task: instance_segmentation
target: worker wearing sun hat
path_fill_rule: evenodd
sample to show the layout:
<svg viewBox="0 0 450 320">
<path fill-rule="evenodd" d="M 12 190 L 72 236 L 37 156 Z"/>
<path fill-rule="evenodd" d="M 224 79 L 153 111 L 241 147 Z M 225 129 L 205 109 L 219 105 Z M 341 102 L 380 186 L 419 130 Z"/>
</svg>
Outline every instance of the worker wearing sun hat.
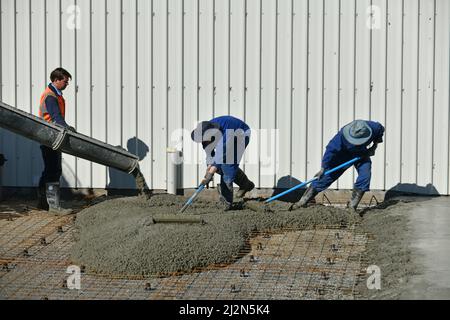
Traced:
<svg viewBox="0 0 450 320">
<path fill-rule="evenodd" d="M 313 199 L 318 193 L 326 189 L 344 173 L 349 168 L 344 168 L 328 175 L 324 175 L 325 172 L 356 157 L 362 157 L 354 165 L 358 173 L 358 177 L 354 185 L 351 199 L 346 206 L 356 211 L 357 207 L 365 192 L 370 189 L 371 171 L 371 161 L 370 157 L 374 155 L 378 144 L 383 142 L 384 128 L 380 123 L 372 121 L 360 120 L 355 120 L 343 127 L 331 140 L 327 146 L 325 153 L 322 159 L 321 170 L 314 176 L 319 178 L 312 182 L 298 203 L 291 206 L 291 210 L 301 207 L 305 207 L 309 201 Z M 371 143 L 374 144 L 368 148 Z"/>
</svg>

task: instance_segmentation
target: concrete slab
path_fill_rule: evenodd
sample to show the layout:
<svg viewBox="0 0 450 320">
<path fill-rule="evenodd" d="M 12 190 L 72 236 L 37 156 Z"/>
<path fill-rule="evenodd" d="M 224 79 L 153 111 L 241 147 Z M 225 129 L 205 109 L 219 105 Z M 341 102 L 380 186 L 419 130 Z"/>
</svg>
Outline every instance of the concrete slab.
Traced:
<svg viewBox="0 0 450 320">
<path fill-rule="evenodd" d="M 410 225 L 412 258 L 411 263 L 417 264 L 422 272 L 418 275 L 413 276 L 410 280 L 405 292 L 401 295 L 401 299 L 450 299 L 450 197 L 439 197 L 437 198 L 428 198 L 427 201 L 417 202 L 417 205 L 408 215 Z"/>
</svg>

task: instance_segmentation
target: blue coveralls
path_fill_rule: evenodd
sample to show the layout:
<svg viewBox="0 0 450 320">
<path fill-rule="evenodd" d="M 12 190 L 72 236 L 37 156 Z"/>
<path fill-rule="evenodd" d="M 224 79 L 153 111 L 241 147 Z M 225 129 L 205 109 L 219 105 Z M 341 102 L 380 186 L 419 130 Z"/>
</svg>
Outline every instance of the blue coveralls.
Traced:
<svg viewBox="0 0 450 320">
<path fill-rule="evenodd" d="M 357 146 L 351 144 L 344 138 L 342 129 L 334 136 L 327 146 L 322 161 L 322 167 L 326 171 L 331 169 L 356 157 L 361 157 L 362 159 L 354 164 L 355 167 L 358 173 L 358 177 L 354 185 L 354 188 L 359 190 L 365 192 L 370 190 L 371 170 L 372 163 L 368 153 L 367 146 L 374 142 L 381 142 L 384 132 L 384 128 L 380 123 L 371 121 L 366 121 L 372 130 L 372 137 L 365 144 Z M 318 193 L 326 189 L 344 173 L 349 168 L 344 168 L 328 175 L 321 176 L 321 179 L 313 181 L 312 186 Z"/>
<path fill-rule="evenodd" d="M 218 170 L 217 173 L 222 176 L 220 186 L 222 196 L 231 204 L 233 200 L 233 184 L 244 152 L 249 143 L 251 131 L 248 125 L 241 120 L 232 116 L 220 116 L 209 121 L 219 125 L 222 137 L 215 146 L 214 151 L 211 155 L 207 155 L 207 164 L 215 166 Z"/>
</svg>

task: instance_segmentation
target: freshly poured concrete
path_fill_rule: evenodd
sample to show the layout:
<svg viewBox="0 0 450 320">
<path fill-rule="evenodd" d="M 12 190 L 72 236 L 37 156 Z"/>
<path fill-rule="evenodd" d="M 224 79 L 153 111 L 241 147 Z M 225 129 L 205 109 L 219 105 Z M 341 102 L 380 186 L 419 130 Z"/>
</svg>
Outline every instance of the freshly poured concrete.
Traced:
<svg viewBox="0 0 450 320">
<path fill-rule="evenodd" d="M 106 201 L 80 212 L 77 217 L 78 240 L 72 251 L 73 263 L 85 265 L 88 270 L 100 273 L 129 275 L 162 274 L 180 271 L 184 272 L 218 263 L 230 263 L 245 245 L 249 234 L 254 230 L 262 231 L 284 228 L 295 228 L 308 229 L 322 226 L 343 224 L 348 225 L 357 224 L 357 231 L 368 234 L 370 240 L 366 246 L 363 265 L 377 265 L 381 271 L 381 290 L 368 290 L 366 283 L 367 275 L 362 277 L 356 287 L 362 299 L 450 299 L 450 197 L 391 200 L 364 212 L 363 219 L 342 209 L 317 205 L 291 212 L 286 211 L 290 204 L 276 202 L 270 205 L 272 212 L 263 212 L 263 203 L 251 201 L 251 209 L 222 212 L 215 201 L 199 199 L 182 216 L 201 217 L 207 224 L 155 224 L 152 217 L 167 214 L 171 216 L 177 215 L 186 198 L 167 195 L 155 195 L 149 200 L 144 197 L 122 198 Z"/>
<path fill-rule="evenodd" d="M 195 223 L 156 223 L 152 217 L 166 215 L 172 216 L 177 215 L 186 198 L 169 195 L 154 195 L 149 201 L 144 197 L 121 198 L 103 202 L 84 210 L 77 215 L 76 224 L 79 230 L 77 243 L 74 247 L 72 257 L 74 263 L 86 266 L 89 271 L 110 274 L 141 275 L 160 274 L 191 271 L 196 268 L 222 263 L 231 263 L 245 246 L 251 231 L 262 231 L 285 228 L 312 228 L 316 226 L 351 225 L 361 220 L 359 216 L 338 208 L 319 206 L 288 212 L 289 203 L 275 203 L 271 205 L 275 212 L 264 212 L 262 203 L 254 202 L 251 210 L 247 209 L 223 212 L 215 201 L 197 200 L 181 217 L 201 217 L 207 224 Z M 256 213 L 254 209 L 259 206 L 261 210 Z"/>
</svg>

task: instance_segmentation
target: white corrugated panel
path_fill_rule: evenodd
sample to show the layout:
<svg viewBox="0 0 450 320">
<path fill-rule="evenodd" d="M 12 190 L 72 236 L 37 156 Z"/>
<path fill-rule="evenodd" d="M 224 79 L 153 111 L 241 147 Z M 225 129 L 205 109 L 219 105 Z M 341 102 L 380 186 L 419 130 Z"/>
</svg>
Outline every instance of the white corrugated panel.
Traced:
<svg viewBox="0 0 450 320">
<path fill-rule="evenodd" d="M 107 54 L 106 21 L 106 0 L 100 0 L 98 1 L 92 1 L 92 27 L 91 31 L 92 43 L 92 102 L 91 108 L 92 112 L 92 117 L 90 121 L 92 128 L 92 137 L 101 141 L 106 141 L 107 137 L 106 127 L 107 129 L 107 77 L 107 62 L 106 58 Z M 104 166 L 94 163 L 92 165 L 92 188 L 106 188 L 106 170 Z"/>
<path fill-rule="evenodd" d="M 356 37 L 355 24 L 355 1 L 351 0 L 341 0 L 341 6 L 340 29 L 340 77 L 339 81 L 340 85 L 339 89 L 340 93 L 339 98 L 339 128 L 354 120 L 355 96 L 355 41 Z M 353 174 L 351 170 L 347 170 L 338 181 L 338 188 L 349 189 L 353 187 Z"/>
<path fill-rule="evenodd" d="M 261 73 L 260 70 L 261 56 L 260 52 L 261 44 L 261 0 L 247 0 L 246 46 L 245 69 L 246 88 L 245 101 L 245 115 L 246 123 L 252 128 L 259 128 L 261 116 L 260 77 Z M 260 177 L 259 179 L 260 161 L 259 152 L 261 145 L 260 133 L 257 131 L 253 131 L 251 137 L 251 141 L 245 154 L 245 171 L 248 177 L 258 186 L 260 185 Z"/>
<path fill-rule="evenodd" d="M 323 150 L 328 142 L 335 135 L 339 128 L 338 118 L 339 114 L 339 41 L 339 23 L 340 19 L 339 10 L 339 1 L 330 0 L 326 0 L 324 11 L 325 15 L 324 24 L 324 47 L 323 70 L 324 74 L 323 85 L 323 138 L 321 151 L 323 156 Z M 329 187 L 334 189 L 338 186 L 336 182 Z"/>
<path fill-rule="evenodd" d="M 48 82 L 49 75 L 47 74 L 46 65 L 46 20 L 45 7 L 41 1 L 31 1 L 31 50 L 30 54 L 31 60 L 31 89 L 32 91 L 30 104 L 31 106 L 30 110 L 35 115 L 39 114 L 38 113 L 40 97 Z M 31 179 L 32 183 L 24 186 L 37 185 L 43 168 L 40 147 L 38 143 L 32 143 L 32 154 L 30 159 L 32 167 L 32 175 Z"/>
<path fill-rule="evenodd" d="M 31 107 L 31 97 L 30 76 L 31 70 L 30 47 L 31 44 L 30 39 L 31 34 L 30 23 L 30 2 L 26 0 L 16 0 L 16 59 L 17 63 L 16 70 L 17 80 L 16 84 L 17 96 L 17 107 L 22 110 L 28 112 L 32 112 Z M 32 153 L 32 141 L 16 135 L 16 177 L 18 185 L 32 185 L 32 166 L 30 160 Z"/>
<path fill-rule="evenodd" d="M 372 34 L 371 68 L 372 72 L 371 83 L 371 120 L 384 124 L 386 117 L 386 65 L 387 9 L 385 0 L 373 0 L 371 11 L 373 15 L 370 23 Z M 375 156 L 372 159 L 372 175 L 371 186 L 380 189 L 384 189 L 385 185 L 385 151 L 386 143 L 380 144 Z"/>
<path fill-rule="evenodd" d="M 292 102 L 293 106 L 292 123 L 293 125 L 292 130 L 293 140 L 291 148 L 292 152 L 292 175 L 299 180 L 304 181 L 308 178 L 306 173 L 307 141 L 307 119 L 308 101 L 307 97 L 308 89 L 308 33 L 309 29 L 308 16 L 308 0 L 294 0 L 294 11 L 293 28 L 294 32 L 293 43 L 293 63 L 292 67 L 293 77 L 293 89 Z"/>
<path fill-rule="evenodd" d="M 404 30 L 403 65 L 402 110 L 402 141 L 409 141 L 409 143 L 402 143 L 401 148 L 401 182 L 417 182 L 417 142 L 418 130 L 417 132 L 418 115 L 417 111 L 418 105 L 418 74 L 417 70 L 419 59 L 418 50 L 418 46 L 419 10 L 419 1 L 406 1 L 404 4 Z"/>
<path fill-rule="evenodd" d="M 400 182 L 401 173 L 400 162 L 402 140 L 401 131 L 401 106 L 402 72 L 403 68 L 402 53 L 402 33 L 403 29 L 402 18 L 402 0 L 394 0 L 388 2 L 387 50 L 387 73 L 386 96 L 386 120 L 385 127 L 386 129 L 384 142 L 386 146 L 386 189 L 396 185 Z"/>
<path fill-rule="evenodd" d="M 450 59 L 449 27 L 450 15 L 450 2 L 445 0 L 437 0 L 435 10 L 435 53 L 434 100 L 434 123 L 433 127 L 434 131 L 433 142 L 433 184 L 439 194 L 450 194 L 449 185 L 449 128 L 450 108 L 449 91 L 450 85 L 449 81 Z"/>
<path fill-rule="evenodd" d="M 75 5 L 75 0 L 64 0 L 60 1 L 53 1 L 47 2 L 47 9 L 48 13 L 47 20 L 47 31 L 55 28 L 59 32 L 48 32 L 47 45 L 47 70 L 48 78 L 52 70 L 57 67 L 62 66 L 70 72 L 73 76 L 72 80 L 67 88 L 64 92 L 64 97 L 66 101 L 66 122 L 70 125 L 76 128 L 80 123 L 77 123 L 78 105 L 78 97 L 77 90 L 78 86 L 85 75 L 77 72 L 77 44 L 76 46 L 77 33 L 83 26 L 80 21 L 83 15 L 89 14 L 86 12 L 81 12 Z M 70 155 L 63 154 L 62 169 L 63 167 L 63 177 L 62 186 L 67 187 L 79 187 L 81 179 L 86 179 L 86 177 L 81 178 L 78 174 L 76 158 Z M 60 26 L 59 30 L 55 26 Z M 61 9 L 61 15 L 59 14 Z"/>
<path fill-rule="evenodd" d="M 17 102 L 16 91 L 16 83 L 17 79 L 16 68 L 17 63 L 16 56 L 16 41 L 15 37 L 16 33 L 16 5 L 14 0 L 2 1 L 1 6 L 2 15 L 1 16 L 1 35 L 2 39 L 1 52 L 2 63 L 1 70 L 2 88 L 1 97 L 3 102 L 15 106 Z M 16 143 L 17 136 L 7 131 L 2 130 L 2 137 L 1 142 L 2 148 L 2 152 L 5 156 L 9 160 L 3 169 L 3 185 L 11 184 L 15 185 L 18 183 L 17 174 L 17 159 L 19 156 Z"/>
<path fill-rule="evenodd" d="M 64 93 L 67 104 L 66 121 L 80 132 L 137 154 L 141 157 L 141 168 L 151 188 L 166 189 L 167 147 L 182 148 L 184 159 L 182 187 L 195 187 L 204 175 L 204 151 L 190 140 L 190 132 L 199 121 L 228 114 L 244 119 L 252 129 L 251 143 L 243 161 L 243 168 L 260 188 L 285 187 L 295 181 L 309 179 L 320 167 L 321 158 L 328 142 L 342 126 L 357 118 L 379 121 L 386 126 L 385 140 L 373 158 L 372 189 L 400 189 L 449 194 L 449 81 L 450 41 L 448 23 L 450 16 L 449 2 L 445 0 L 168 0 L 1 0 L 0 100 L 37 115 L 40 96 L 48 82 L 50 72 L 60 65 L 73 74 L 72 82 Z M 35 186 L 43 168 L 38 144 L 0 130 L 0 151 L 9 159 L 4 170 L 4 184 L 8 186 Z M 134 182 L 128 175 L 72 156 L 63 155 L 64 185 L 82 188 L 131 188 Z M 348 170 L 331 188 L 351 189 L 356 175 L 354 170 Z"/>
<path fill-rule="evenodd" d="M 201 90 L 199 82 L 199 28 L 199 21 L 206 13 L 199 14 L 199 2 L 195 0 L 188 0 L 184 2 L 184 12 L 183 43 L 184 47 L 183 68 L 184 85 L 183 98 L 183 128 L 186 128 L 183 132 L 183 142 L 181 146 L 183 151 L 184 161 L 182 187 L 190 187 L 197 184 L 197 179 L 198 175 L 197 168 L 197 164 L 199 160 L 197 149 L 197 145 L 192 143 L 190 136 L 191 131 L 195 126 L 198 121 L 199 97 Z"/>
</svg>

